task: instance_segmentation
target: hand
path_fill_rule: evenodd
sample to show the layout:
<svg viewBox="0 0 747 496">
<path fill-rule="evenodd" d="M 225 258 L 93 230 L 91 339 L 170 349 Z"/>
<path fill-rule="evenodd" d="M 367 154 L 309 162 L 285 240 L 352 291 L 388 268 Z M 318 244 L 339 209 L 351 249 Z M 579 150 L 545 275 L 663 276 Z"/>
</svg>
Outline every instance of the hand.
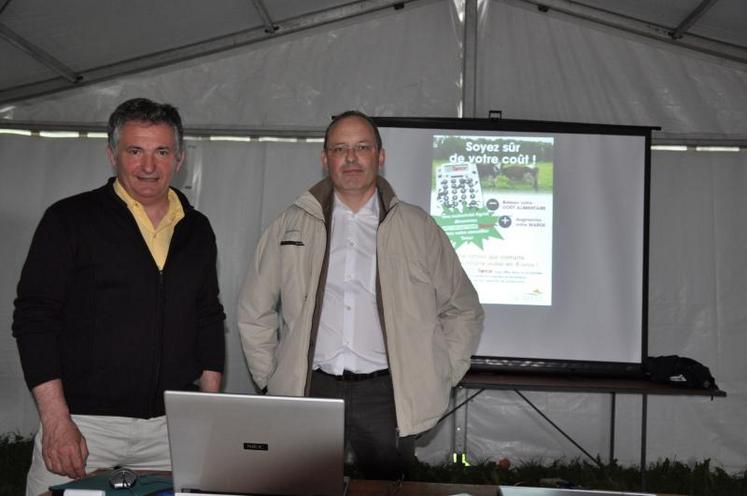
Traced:
<svg viewBox="0 0 747 496">
<path fill-rule="evenodd" d="M 43 423 L 42 454 L 47 469 L 54 473 L 75 479 L 79 479 L 85 476 L 85 467 L 88 454 L 87 443 L 76 425 L 68 415 L 67 417 Z"/>
<path fill-rule="evenodd" d="M 222 373 L 216 371 L 204 370 L 201 375 L 199 387 L 201 392 L 219 392 L 221 384 L 222 377 Z"/>
</svg>

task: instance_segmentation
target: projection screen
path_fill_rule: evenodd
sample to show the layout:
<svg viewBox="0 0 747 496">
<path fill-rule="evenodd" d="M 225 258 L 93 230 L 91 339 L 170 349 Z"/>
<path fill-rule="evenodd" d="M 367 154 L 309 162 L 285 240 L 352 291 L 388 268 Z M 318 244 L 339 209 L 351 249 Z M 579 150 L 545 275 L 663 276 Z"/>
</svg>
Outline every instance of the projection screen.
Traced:
<svg viewBox="0 0 747 496">
<path fill-rule="evenodd" d="M 484 333 L 473 361 L 474 368 L 619 375 L 637 374 L 646 352 L 647 322 L 647 249 L 650 127 L 480 119 L 377 118 L 387 158 L 383 172 L 401 199 L 416 204 L 431 214 L 449 237 L 480 297 L 486 316 Z"/>
</svg>

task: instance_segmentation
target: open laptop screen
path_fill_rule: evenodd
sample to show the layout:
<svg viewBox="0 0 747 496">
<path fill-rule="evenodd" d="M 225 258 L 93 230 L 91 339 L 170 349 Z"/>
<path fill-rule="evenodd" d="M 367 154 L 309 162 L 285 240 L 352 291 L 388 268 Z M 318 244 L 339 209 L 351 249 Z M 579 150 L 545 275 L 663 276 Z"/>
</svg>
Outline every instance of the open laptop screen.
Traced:
<svg viewBox="0 0 747 496">
<path fill-rule="evenodd" d="M 343 490 L 344 436 L 344 402 L 340 400 L 313 398 L 165 391 L 166 410 L 175 492 L 201 492 L 235 494 L 300 495 L 341 495 Z"/>
</svg>

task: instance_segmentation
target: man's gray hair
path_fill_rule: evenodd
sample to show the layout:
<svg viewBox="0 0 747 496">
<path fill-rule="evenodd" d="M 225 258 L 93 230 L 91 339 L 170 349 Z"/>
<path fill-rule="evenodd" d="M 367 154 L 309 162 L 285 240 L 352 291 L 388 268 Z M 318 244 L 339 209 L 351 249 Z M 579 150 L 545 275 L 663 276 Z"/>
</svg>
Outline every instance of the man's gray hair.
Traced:
<svg viewBox="0 0 747 496">
<path fill-rule="evenodd" d="M 173 105 L 157 103 L 145 98 L 135 98 L 126 101 L 119 105 L 110 116 L 107 131 L 109 148 L 114 151 L 117 146 L 122 126 L 129 122 L 143 122 L 153 124 L 166 124 L 171 126 L 174 131 L 177 149 L 177 155 L 183 151 L 183 128 L 181 118 L 177 109 Z"/>
</svg>

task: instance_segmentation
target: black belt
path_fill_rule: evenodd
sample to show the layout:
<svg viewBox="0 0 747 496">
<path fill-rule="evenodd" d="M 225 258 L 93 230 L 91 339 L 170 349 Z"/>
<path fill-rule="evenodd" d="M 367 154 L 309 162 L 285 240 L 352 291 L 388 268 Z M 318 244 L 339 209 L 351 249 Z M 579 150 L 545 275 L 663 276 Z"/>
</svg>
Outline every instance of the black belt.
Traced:
<svg viewBox="0 0 747 496">
<path fill-rule="evenodd" d="M 345 370 L 342 375 L 336 375 L 327 373 L 320 369 L 317 369 L 313 372 L 317 372 L 326 376 L 331 377 L 339 381 L 352 381 L 350 382 L 361 381 L 371 379 L 378 377 L 382 377 L 390 375 L 389 369 L 384 369 L 364 374 L 354 373 L 350 371 Z"/>
</svg>

